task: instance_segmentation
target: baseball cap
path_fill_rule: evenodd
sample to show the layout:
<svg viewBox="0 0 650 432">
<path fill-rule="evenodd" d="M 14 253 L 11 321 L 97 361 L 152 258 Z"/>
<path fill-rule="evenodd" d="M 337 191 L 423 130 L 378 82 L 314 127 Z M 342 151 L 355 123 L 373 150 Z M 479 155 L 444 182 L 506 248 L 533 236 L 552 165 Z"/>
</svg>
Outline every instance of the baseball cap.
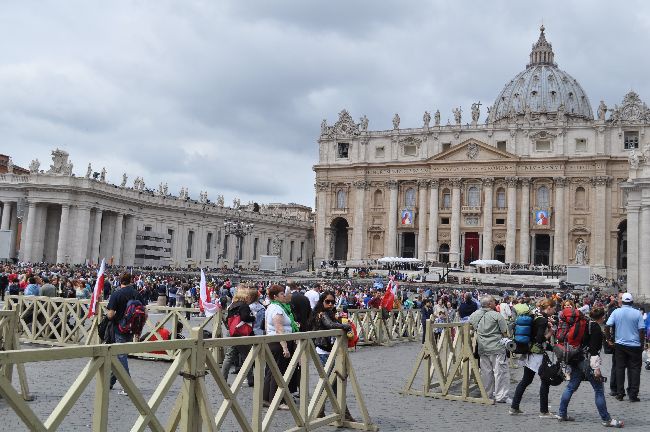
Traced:
<svg viewBox="0 0 650 432">
<path fill-rule="evenodd" d="M 629 293 L 624 293 L 622 296 L 622 302 L 627 303 L 631 303 L 633 302 L 633 298 L 631 294 Z"/>
</svg>

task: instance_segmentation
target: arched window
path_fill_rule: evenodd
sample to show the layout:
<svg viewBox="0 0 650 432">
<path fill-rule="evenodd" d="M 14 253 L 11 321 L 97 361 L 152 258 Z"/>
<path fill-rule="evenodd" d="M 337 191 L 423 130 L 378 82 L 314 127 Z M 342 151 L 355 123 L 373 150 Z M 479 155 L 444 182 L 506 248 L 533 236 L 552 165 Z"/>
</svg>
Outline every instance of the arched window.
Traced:
<svg viewBox="0 0 650 432">
<path fill-rule="evenodd" d="M 415 207 L 416 195 L 415 190 L 416 189 L 410 188 L 406 190 L 405 197 L 405 205 L 407 208 L 411 208 Z"/>
<path fill-rule="evenodd" d="M 383 192 L 380 190 L 376 190 L 374 194 L 373 201 L 374 208 L 375 207 L 383 207 Z"/>
<path fill-rule="evenodd" d="M 447 209 L 451 208 L 451 194 L 449 189 L 443 189 L 442 194 L 442 207 L 443 209 Z"/>
<path fill-rule="evenodd" d="M 473 207 L 478 207 L 480 204 L 480 192 L 478 187 L 476 186 L 472 186 L 468 188 L 467 197 L 467 205 Z"/>
<path fill-rule="evenodd" d="M 496 194 L 496 207 L 499 209 L 505 209 L 506 207 L 506 193 L 504 188 L 498 188 Z"/>
<path fill-rule="evenodd" d="M 586 192 L 584 188 L 580 186 L 576 189 L 575 194 L 575 208 L 580 209 L 585 209 L 586 207 Z"/>
<path fill-rule="evenodd" d="M 537 207 L 542 208 L 546 208 L 550 207 L 549 191 L 548 187 L 544 186 L 540 186 L 537 190 L 536 199 Z"/>
<path fill-rule="evenodd" d="M 337 206 L 335 206 L 339 209 L 343 209 L 346 208 L 346 194 L 344 190 L 338 190 L 337 193 Z"/>
</svg>

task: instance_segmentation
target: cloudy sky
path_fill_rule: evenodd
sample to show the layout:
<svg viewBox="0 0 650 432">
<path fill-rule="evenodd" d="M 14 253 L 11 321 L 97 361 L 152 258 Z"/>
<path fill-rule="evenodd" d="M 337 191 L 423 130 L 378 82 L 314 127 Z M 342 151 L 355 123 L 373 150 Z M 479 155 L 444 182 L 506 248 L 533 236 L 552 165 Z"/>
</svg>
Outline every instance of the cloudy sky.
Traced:
<svg viewBox="0 0 650 432">
<path fill-rule="evenodd" d="M 444 123 L 459 104 L 467 114 L 471 102 L 482 101 L 483 114 L 505 83 L 525 67 L 532 43 L 537 40 L 542 20 L 559 66 L 579 80 L 595 108 L 602 98 L 612 107 L 632 88 L 650 103 L 650 56 L 650 1 L 570 1 L 521 2 L 509 1 L 379 1 L 238 0 L 40 1 L 17 0 L 0 4 L 0 37 L 3 41 L 0 59 L 0 152 L 14 156 L 14 163 L 26 167 L 32 158 L 39 158 L 44 169 L 50 165 L 50 151 L 57 147 L 69 151 L 76 175 L 84 175 L 89 161 L 97 172 L 105 165 L 109 181 L 120 184 L 123 171 L 129 175 L 129 185 L 136 176 L 143 176 L 149 188 L 166 181 L 174 195 L 185 185 L 195 199 L 206 188 L 211 199 L 222 193 L 229 204 L 235 196 L 246 202 L 294 202 L 313 206 L 313 164 L 317 162 L 317 137 L 323 117 L 332 125 L 341 109 L 346 107 L 356 120 L 365 113 L 370 120 L 370 129 L 390 129 L 393 113 L 400 113 L 402 127 L 420 127 L 423 111 L 440 109 Z"/>
</svg>

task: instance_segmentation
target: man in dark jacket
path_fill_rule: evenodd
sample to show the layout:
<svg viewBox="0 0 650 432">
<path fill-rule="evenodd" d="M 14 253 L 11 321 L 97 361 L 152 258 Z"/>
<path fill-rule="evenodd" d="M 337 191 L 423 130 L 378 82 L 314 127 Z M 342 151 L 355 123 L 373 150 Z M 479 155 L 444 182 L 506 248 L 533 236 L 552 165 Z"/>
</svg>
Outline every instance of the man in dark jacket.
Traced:
<svg viewBox="0 0 650 432">
<path fill-rule="evenodd" d="M 459 305 L 458 310 L 459 317 L 462 322 L 467 321 L 470 315 L 479 309 L 470 292 L 466 292 L 464 296 L 464 301 Z"/>
<path fill-rule="evenodd" d="M 291 300 L 291 307 L 294 315 L 295 321 L 299 324 L 299 328 L 301 332 L 309 331 L 309 324 L 312 311 L 310 301 L 300 290 L 300 286 L 295 282 L 290 282 L 288 286 L 292 293 Z"/>
</svg>

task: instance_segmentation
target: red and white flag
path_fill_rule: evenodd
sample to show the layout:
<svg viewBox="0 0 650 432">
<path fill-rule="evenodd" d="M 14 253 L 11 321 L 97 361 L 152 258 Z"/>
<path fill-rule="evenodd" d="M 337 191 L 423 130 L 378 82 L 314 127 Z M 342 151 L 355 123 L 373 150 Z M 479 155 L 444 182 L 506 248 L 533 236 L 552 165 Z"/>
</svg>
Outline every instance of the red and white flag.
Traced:
<svg viewBox="0 0 650 432">
<path fill-rule="evenodd" d="M 99 269 L 96 282 L 90 304 L 88 313 L 88 317 L 94 316 L 97 312 L 97 304 L 101 301 L 104 284 L 104 280 L 105 262 L 103 258 Z"/>
<path fill-rule="evenodd" d="M 205 311 L 206 318 L 215 314 L 218 310 L 220 306 L 220 303 L 211 303 L 210 295 L 207 289 L 206 278 L 203 269 L 201 269 L 200 287 L 199 294 L 199 308 L 202 312 Z"/>
<path fill-rule="evenodd" d="M 382 308 L 388 311 L 392 311 L 394 304 L 395 298 L 395 294 L 397 290 L 397 284 L 394 279 L 394 276 L 391 276 L 384 295 L 383 296 L 381 302 L 381 308 Z"/>
</svg>

